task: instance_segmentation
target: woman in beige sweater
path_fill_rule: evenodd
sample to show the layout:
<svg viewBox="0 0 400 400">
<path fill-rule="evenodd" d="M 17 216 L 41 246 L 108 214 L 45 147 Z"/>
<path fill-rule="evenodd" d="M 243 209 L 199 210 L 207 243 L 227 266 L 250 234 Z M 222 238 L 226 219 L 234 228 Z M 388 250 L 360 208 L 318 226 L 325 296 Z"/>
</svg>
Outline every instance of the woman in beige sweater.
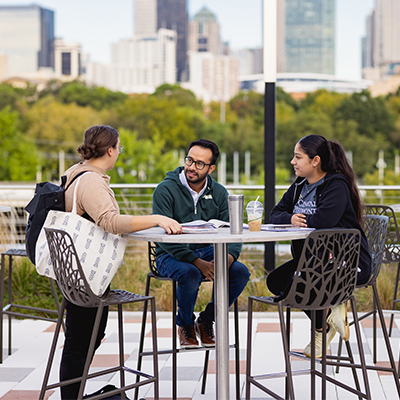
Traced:
<svg viewBox="0 0 400 400">
<path fill-rule="evenodd" d="M 182 232 L 181 226 L 174 220 L 161 215 L 133 216 L 120 214 L 118 205 L 113 192 L 109 185 L 110 178 L 105 173 L 113 168 L 122 148 L 117 130 L 108 126 L 94 126 L 86 130 L 84 142 L 78 149 L 83 161 L 66 170 L 67 184 L 78 174 L 83 171 L 88 171 L 81 176 L 77 194 L 77 210 L 78 214 L 93 221 L 107 231 L 116 234 L 128 233 L 157 226 L 164 228 L 168 234 L 178 234 Z M 82 376 L 94 323 L 96 309 L 79 307 L 67 301 L 66 327 L 65 340 L 60 368 L 60 380 L 62 381 Z M 61 387 L 61 396 L 63 400 L 76 400 L 79 389 L 79 383 Z M 108 312 L 105 308 L 96 341 L 96 350 L 105 334 Z M 76 180 L 65 193 L 66 211 L 72 211 L 73 196 Z"/>
</svg>

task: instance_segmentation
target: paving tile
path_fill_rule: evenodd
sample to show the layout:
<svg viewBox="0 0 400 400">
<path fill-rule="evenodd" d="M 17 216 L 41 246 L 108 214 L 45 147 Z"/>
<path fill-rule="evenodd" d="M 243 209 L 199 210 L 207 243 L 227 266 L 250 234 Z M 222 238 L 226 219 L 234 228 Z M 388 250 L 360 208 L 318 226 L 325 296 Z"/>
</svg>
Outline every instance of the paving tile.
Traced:
<svg viewBox="0 0 400 400">
<path fill-rule="evenodd" d="M 203 369 L 201 366 L 195 367 L 179 367 L 178 365 L 177 371 L 178 377 L 178 381 L 198 381 L 202 375 Z M 161 369 L 160 374 L 160 380 L 164 380 L 171 381 L 172 379 L 172 367 L 165 367 Z"/>
<path fill-rule="evenodd" d="M 7 394 L 0 398 L 0 400 L 33 400 L 38 398 L 40 393 L 40 391 L 32 391 L 34 390 L 26 391 L 20 391 L 12 390 L 7 393 Z M 54 392 L 55 391 L 50 391 L 45 395 L 44 399 L 47 400 Z"/>
<path fill-rule="evenodd" d="M 0 371 L 0 382 L 19 382 L 25 378 L 27 376 L 35 370 L 32 368 L 26 368 L 20 367 L 22 368 L 1 368 Z"/>
<path fill-rule="evenodd" d="M 12 327 L 13 341 L 13 355 L 4 358 L 4 362 L 0 366 L 0 400 L 36 400 L 38 395 L 53 335 L 55 324 L 50 322 L 29 320 L 15 320 Z M 252 373 L 270 373 L 284 370 L 283 354 L 278 315 L 275 311 L 268 313 L 254 313 L 252 352 Z M 178 399 L 205 400 L 215 399 L 215 351 L 210 352 L 209 368 L 205 395 L 200 394 L 204 359 L 204 351 L 180 352 L 178 356 Z M 106 337 L 97 351 L 90 371 L 96 371 L 102 368 L 117 365 L 118 361 L 118 331 L 116 313 L 111 311 L 106 333 Z M 141 326 L 141 312 L 126 312 L 124 324 L 125 353 L 126 365 L 135 370 L 137 361 L 137 349 Z M 390 400 L 399 398 L 393 376 L 369 371 L 369 377 L 373 400 Z M 292 313 L 291 325 L 292 329 L 291 342 L 292 348 L 302 350 L 310 339 L 310 321 L 302 313 Z M 160 399 L 172 399 L 172 358 L 170 354 L 159 355 L 160 381 Z M 239 317 L 240 347 L 241 397 L 245 397 L 245 382 L 247 323 L 247 316 L 244 311 Z M 157 322 L 158 348 L 171 349 L 171 313 L 159 312 Z M 372 320 L 367 320 L 361 326 L 364 349 L 368 363 L 372 363 L 371 350 L 372 346 L 371 327 Z M 109 382 L 118 386 L 118 373 L 96 378 L 88 382 L 86 393 L 92 393 Z M 310 398 L 310 381 L 309 376 L 294 377 L 296 397 L 302 399 Z M 58 380 L 58 372 L 64 337 L 60 335 L 50 379 L 51 383 Z M 346 400 L 354 396 L 328 383 L 327 390 L 327 399 Z M 230 399 L 235 398 L 235 350 L 230 348 Z M 350 368 L 341 368 L 340 373 L 336 375 L 333 368 L 328 368 L 329 375 L 336 376 L 345 383 L 354 386 L 353 377 Z M 387 365 L 387 355 L 383 340 L 379 336 L 378 343 L 378 365 Z M 398 326 L 400 322 L 398 318 L 391 340 L 395 360 L 400 349 Z M 310 364 L 309 360 L 292 357 L 292 369 L 308 369 Z M 154 397 L 153 385 L 145 385 L 140 390 L 140 396 L 149 400 Z M 271 397 L 252 386 L 251 393 L 251 400 L 266 399 Z M 269 386 L 284 396 L 283 380 L 270 380 Z M 146 329 L 145 350 L 151 351 L 151 325 L 147 322 Z M 143 357 L 143 372 L 152 373 L 152 356 Z M 350 344 L 357 363 L 358 351 L 355 341 L 354 328 L 351 328 L 351 339 Z M 331 354 L 337 354 L 338 334 L 330 345 Z M 49 394 L 49 400 L 60 400 L 59 389 Z M 231 314 L 229 324 L 231 343 L 233 339 L 233 319 Z M 4 319 L 4 343 L 7 343 L 7 320 Z M 321 385 L 320 379 L 317 379 L 317 398 Z M 128 394 L 129 398 L 134 398 L 133 391 Z M 127 382 L 135 378 L 128 375 Z"/>
</svg>

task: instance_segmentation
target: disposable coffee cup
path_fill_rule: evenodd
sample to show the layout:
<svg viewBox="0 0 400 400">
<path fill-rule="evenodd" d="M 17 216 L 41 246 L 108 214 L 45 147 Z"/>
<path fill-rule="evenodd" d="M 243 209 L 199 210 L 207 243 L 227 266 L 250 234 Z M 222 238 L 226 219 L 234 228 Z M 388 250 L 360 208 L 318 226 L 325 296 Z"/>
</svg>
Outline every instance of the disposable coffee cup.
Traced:
<svg viewBox="0 0 400 400">
<path fill-rule="evenodd" d="M 230 234 L 241 234 L 243 231 L 243 225 L 244 203 L 244 194 L 238 195 L 229 195 L 228 198 L 229 207 L 230 223 Z"/>
<path fill-rule="evenodd" d="M 262 220 L 263 214 L 263 205 L 261 202 L 257 201 L 252 201 L 247 204 L 247 205 L 246 209 L 249 229 L 251 231 L 260 231 L 261 229 Z"/>
</svg>

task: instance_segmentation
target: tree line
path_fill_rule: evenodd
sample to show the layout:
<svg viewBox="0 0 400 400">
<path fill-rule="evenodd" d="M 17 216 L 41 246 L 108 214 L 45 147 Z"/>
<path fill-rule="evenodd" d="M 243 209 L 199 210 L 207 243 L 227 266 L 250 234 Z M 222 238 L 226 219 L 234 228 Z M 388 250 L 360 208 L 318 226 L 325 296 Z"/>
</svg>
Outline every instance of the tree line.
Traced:
<svg viewBox="0 0 400 400">
<path fill-rule="evenodd" d="M 91 87 L 80 81 L 67 82 L 50 81 L 42 91 L 29 84 L 26 88 L 16 88 L 7 83 L 0 84 L 0 140 L 2 155 L 0 159 L 0 181 L 35 181 L 39 168 L 44 180 L 58 180 L 58 153 L 62 149 L 66 156 L 66 167 L 76 162 L 76 149 L 82 141 L 83 134 L 87 127 L 98 124 L 108 124 L 119 130 L 124 150 L 117 162 L 116 167 L 110 174 L 114 183 L 154 183 L 162 180 L 166 171 L 177 167 L 176 150 L 186 149 L 190 142 L 199 138 L 209 138 L 218 144 L 221 151 L 228 154 L 228 170 L 232 170 L 232 153 L 238 151 L 243 165 L 245 152 L 249 151 L 251 155 L 251 182 L 263 183 L 264 135 L 264 95 L 254 92 L 240 92 L 225 105 L 225 122 L 220 122 L 221 106 L 217 101 L 205 104 L 191 92 L 176 85 L 162 85 L 152 94 L 137 94 L 129 95 L 99 87 Z M 278 87 L 276 100 L 277 122 L 276 148 L 277 154 L 277 184 L 289 183 L 294 176 L 290 163 L 295 143 L 306 134 L 320 134 L 329 139 L 337 139 L 353 156 L 353 166 L 360 180 L 367 184 L 378 184 L 378 175 L 376 165 L 379 149 L 384 150 L 387 167 L 384 183 L 389 184 L 400 183 L 400 178 L 394 175 L 394 160 L 400 144 L 400 92 L 383 97 L 372 97 L 368 91 L 351 94 L 344 94 L 322 90 L 308 94 L 302 101 L 297 101 Z"/>
</svg>

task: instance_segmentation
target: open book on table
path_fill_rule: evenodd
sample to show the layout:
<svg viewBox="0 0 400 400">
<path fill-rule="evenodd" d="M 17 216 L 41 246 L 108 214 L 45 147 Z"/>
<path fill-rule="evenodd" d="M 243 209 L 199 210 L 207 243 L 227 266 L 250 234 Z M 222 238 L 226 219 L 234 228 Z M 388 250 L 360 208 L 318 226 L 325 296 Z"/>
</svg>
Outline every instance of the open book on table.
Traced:
<svg viewBox="0 0 400 400">
<path fill-rule="evenodd" d="M 230 227 L 229 222 L 222 221 L 217 219 L 212 219 L 208 221 L 199 220 L 183 223 L 181 224 L 183 233 L 208 233 L 212 232 L 216 233 L 219 228 L 226 227 Z"/>
<path fill-rule="evenodd" d="M 261 230 L 266 231 L 276 231 L 274 232 L 281 231 L 300 231 L 304 230 L 311 231 L 315 229 L 313 228 L 307 228 L 296 226 L 289 224 L 264 224 L 262 225 L 261 226 Z"/>
</svg>

